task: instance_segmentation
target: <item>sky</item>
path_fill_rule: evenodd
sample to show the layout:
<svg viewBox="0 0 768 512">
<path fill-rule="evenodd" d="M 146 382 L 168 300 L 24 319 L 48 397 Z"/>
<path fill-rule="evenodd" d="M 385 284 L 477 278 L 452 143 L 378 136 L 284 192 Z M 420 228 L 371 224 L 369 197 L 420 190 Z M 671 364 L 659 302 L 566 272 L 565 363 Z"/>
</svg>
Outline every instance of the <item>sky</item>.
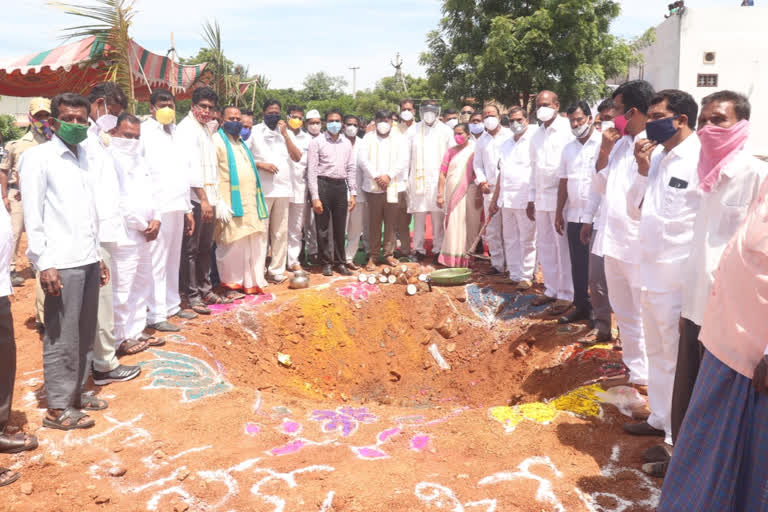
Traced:
<svg viewBox="0 0 768 512">
<path fill-rule="evenodd" d="M 385 2 L 366 0 L 212 0 L 135 0 L 136 16 L 133 37 L 142 47 L 163 55 L 170 47 L 170 35 L 173 31 L 177 53 L 180 57 L 192 57 L 204 44 L 201 34 L 203 21 L 215 19 L 221 24 L 224 51 L 229 58 L 248 67 L 249 74 L 266 74 L 272 88 L 300 88 L 305 75 L 322 70 L 334 76 L 342 75 L 352 89 L 352 67 L 357 67 L 357 90 L 372 88 L 380 78 L 394 74 L 390 62 L 400 52 L 405 73 L 424 77 L 424 69 L 418 63 L 419 54 L 426 50 L 426 33 L 436 28 L 441 16 L 441 0 L 389 0 Z M 1 32 L 0 61 L 50 49 L 61 44 L 62 29 L 82 21 L 41 0 L 8 1 L 2 7 L 3 25 Z M 671 0 L 619 0 L 623 12 L 612 24 L 612 33 L 629 38 L 642 34 L 648 28 L 661 23 Z M 741 0 L 687 0 L 689 7 L 738 6 Z"/>
</svg>

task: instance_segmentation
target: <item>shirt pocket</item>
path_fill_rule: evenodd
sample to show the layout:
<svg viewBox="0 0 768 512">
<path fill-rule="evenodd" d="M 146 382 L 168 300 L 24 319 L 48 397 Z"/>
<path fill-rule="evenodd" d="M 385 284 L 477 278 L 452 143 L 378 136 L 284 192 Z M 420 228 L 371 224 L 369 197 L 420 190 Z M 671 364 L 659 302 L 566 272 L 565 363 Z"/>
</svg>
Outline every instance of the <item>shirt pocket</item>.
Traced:
<svg viewBox="0 0 768 512">
<path fill-rule="evenodd" d="M 674 219 L 681 211 L 685 207 L 687 196 L 690 192 L 687 188 L 681 189 L 666 185 L 664 188 L 664 195 L 662 207 L 662 213 L 665 218 L 670 219 Z"/>
</svg>

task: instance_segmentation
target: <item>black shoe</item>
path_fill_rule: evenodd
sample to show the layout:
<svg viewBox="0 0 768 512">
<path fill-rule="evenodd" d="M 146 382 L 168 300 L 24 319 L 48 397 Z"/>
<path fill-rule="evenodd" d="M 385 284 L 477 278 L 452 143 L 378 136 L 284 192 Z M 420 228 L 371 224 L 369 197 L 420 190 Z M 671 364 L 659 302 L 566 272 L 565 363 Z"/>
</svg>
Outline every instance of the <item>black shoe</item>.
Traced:
<svg viewBox="0 0 768 512">
<path fill-rule="evenodd" d="M 346 264 L 340 264 L 335 267 L 336 272 L 343 276 L 348 276 L 352 275 L 352 272 L 347 268 Z"/>
<path fill-rule="evenodd" d="M 23 286 L 24 282 L 25 281 L 23 277 L 13 270 L 11 273 L 11 283 L 13 287 L 16 287 Z"/>
<path fill-rule="evenodd" d="M 503 273 L 495 267 L 491 266 L 489 270 L 485 272 L 485 275 L 490 275 L 488 276 L 497 275 Z"/>
<path fill-rule="evenodd" d="M 639 436 L 652 436 L 665 437 L 665 431 L 663 430 L 657 429 L 648 424 L 646 420 L 642 422 L 636 423 L 623 424 L 623 430 L 628 433 L 632 435 Z"/>
<path fill-rule="evenodd" d="M 132 380 L 138 376 L 141 372 L 141 368 L 138 366 L 133 366 L 119 365 L 118 367 L 108 372 L 99 372 L 94 369 L 92 375 L 95 385 L 102 386 L 114 382 L 120 382 Z"/>
<path fill-rule="evenodd" d="M 583 320 L 590 318 L 590 311 L 587 309 L 582 309 L 574 308 L 569 312 L 564 315 L 558 319 L 558 324 L 566 324 Z"/>
<path fill-rule="evenodd" d="M 656 445 L 649 448 L 644 452 L 643 457 L 646 463 L 666 462 L 670 460 L 672 456 L 673 451 L 673 447 L 666 444 Z"/>
<path fill-rule="evenodd" d="M 35 324 L 36 331 L 37 331 L 39 335 L 43 335 L 45 332 L 45 328 L 44 324 L 38 321 L 36 321 Z"/>
<path fill-rule="evenodd" d="M 333 276 L 333 272 L 332 267 L 330 264 L 324 264 L 322 267 L 322 275 L 330 277 Z"/>
<path fill-rule="evenodd" d="M 420 263 L 423 262 L 426 256 L 425 254 L 419 252 L 415 252 L 411 255 L 410 259 Z"/>
</svg>

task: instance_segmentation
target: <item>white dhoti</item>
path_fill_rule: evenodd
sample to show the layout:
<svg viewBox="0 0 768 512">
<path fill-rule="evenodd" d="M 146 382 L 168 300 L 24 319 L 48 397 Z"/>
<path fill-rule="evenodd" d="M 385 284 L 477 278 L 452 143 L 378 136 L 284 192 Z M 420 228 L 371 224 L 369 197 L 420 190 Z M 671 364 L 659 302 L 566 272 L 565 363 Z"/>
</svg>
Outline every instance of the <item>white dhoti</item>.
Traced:
<svg viewBox="0 0 768 512">
<path fill-rule="evenodd" d="M 152 292 L 152 261 L 150 246 L 157 241 L 149 242 L 144 241 L 131 245 L 119 246 L 112 251 L 112 269 L 114 324 L 114 333 L 116 348 L 127 339 L 136 339 L 143 331 L 147 323 L 147 304 Z"/>
<path fill-rule="evenodd" d="M 647 421 L 652 427 L 665 431 L 665 443 L 672 445 L 671 409 L 680 334 L 679 328 L 682 300 L 682 288 L 667 292 L 652 292 L 642 288 L 640 294 L 644 340 L 647 353 L 648 375 L 648 401 L 651 414 Z"/>
<path fill-rule="evenodd" d="M 318 255 L 318 240 L 315 222 L 315 215 L 313 214 L 313 210 L 310 203 L 305 203 L 304 214 L 304 236 L 306 244 L 306 253 L 309 255 Z"/>
<path fill-rule="evenodd" d="M 361 201 L 356 203 L 355 207 L 347 216 L 347 233 L 346 260 L 348 263 L 353 261 L 354 257 L 358 250 L 361 238 L 363 238 L 364 229 L 367 225 L 368 211 L 368 205 L 366 201 Z M 366 245 L 364 241 L 364 247 Z"/>
<path fill-rule="evenodd" d="M 305 222 L 305 210 L 309 207 L 304 203 L 290 203 L 288 213 L 287 254 L 287 263 L 288 267 L 300 264 L 299 257 L 301 253 L 302 245 L 302 232 Z"/>
<path fill-rule="evenodd" d="M 509 260 L 505 257 L 503 225 L 502 215 L 497 214 L 492 217 L 486 228 L 483 238 L 488 247 L 492 266 L 501 272 L 508 268 L 510 264 Z M 484 215 L 487 220 L 489 216 L 489 209 L 493 193 L 493 188 L 490 194 L 483 194 Z M 474 248 L 469 249 L 474 250 Z"/>
<path fill-rule="evenodd" d="M 504 252 L 510 280 L 519 281 L 525 279 L 532 281 L 534 275 L 536 260 L 536 225 L 527 216 L 526 211 L 522 209 L 502 208 L 495 216 L 502 217 Z"/>
<path fill-rule="evenodd" d="M 639 385 L 648 385 L 648 363 L 644 335 L 644 327 L 642 318 L 639 279 L 639 265 L 622 261 L 608 256 L 604 256 L 604 263 L 609 300 L 620 331 L 622 346 L 622 357 L 624 364 L 630 369 L 630 382 Z"/>
<path fill-rule="evenodd" d="M 221 282 L 224 287 L 250 294 L 262 293 L 266 288 L 267 284 L 264 274 L 267 249 L 267 232 L 258 232 L 237 240 L 230 244 L 217 244 L 216 257 Z"/>
<path fill-rule="evenodd" d="M 179 284 L 179 270 L 181 258 L 181 249 L 184 226 L 184 211 L 162 213 L 160 217 L 161 226 L 158 236 L 149 246 L 149 252 L 151 256 L 152 276 L 153 282 L 149 299 L 149 308 L 148 323 L 153 324 L 161 322 L 176 314 L 180 309 Z"/>
<path fill-rule="evenodd" d="M 537 253 L 542 269 L 546 295 L 560 300 L 573 301 L 573 287 L 569 247 L 567 237 L 556 232 L 554 226 L 555 212 L 536 210 L 535 215 Z"/>
<path fill-rule="evenodd" d="M 432 211 L 430 212 L 419 212 L 413 213 L 414 223 L 414 241 L 413 239 L 414 252 L 426 254 L 425 246 L 426 218 L 428 213 L 431 218 L 433 238 L 432 254 L 440 253 L 444 236 L 444 211 Z"/>
</svg>

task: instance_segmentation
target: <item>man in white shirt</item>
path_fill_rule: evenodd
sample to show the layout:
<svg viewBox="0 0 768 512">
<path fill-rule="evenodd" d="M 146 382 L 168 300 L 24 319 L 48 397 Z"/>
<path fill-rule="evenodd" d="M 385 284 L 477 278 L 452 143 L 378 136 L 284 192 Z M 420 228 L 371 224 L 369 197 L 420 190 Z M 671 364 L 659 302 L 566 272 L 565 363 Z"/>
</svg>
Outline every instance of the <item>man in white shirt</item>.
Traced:
<svg viewBox="0 0 768 512">
<path fill-rule="evenodd" d="M 117 125 L 112 135 L 109 151 L 114 163 L 120 188 L 119 206 L 127 233 L 125 240 L 118 242 L 112 252 L 113 262 L 114 319 L 116 347 L 137 342 L 147 324 L 147 310 L 148 300 L 152 292 L 152 267 L 151 246 L 157 237 L 161 227 L 160 217 L 150 171 L 142 155 L 140 146 L 141 124 L 139 119 L 125 111 L 118 118 Z M 95 374 L 94 381 L 99 380 Z M 103 381 L 96 384 L 107 384 Z"/>
<path fill-rule="evenodd" d="M 276 99 L 266 99 L 263 105 L 263 122 L 255 126 L 252 135 L 246 143 L 251 151 L 257 166 L 268 211 L 268 237 L 271 250 L 271 259 L 267 273 L 267 279 L 277 284 L 286 280 L 285 271 L 287 260 L 288 224 L 289 204 L 293 196 L 291 168 L 293 164 L 300 162 L 302 155 L 301 151 L 296 145 L 286 122 L 281 119 L 282 104 Z"/>
<path fill-rule="evenodd" d="M 498 180 L 499 150 L 502 144 L 512 136 L 512 132 L 507 128 L 501 126 L 500 122 L 501 116 L 498 106 L 491 104 L 484 106 L 482 113 L 483 117 L 484 132 L 477 141 L 474 154 L 473 165 L 476 176 L 475 183 L 483 193 L 484 207 L 486 219 L 489 215 L 489 207 L 492 203 L 491 198 Z M 484 238 L 488 246 L 491 259 L 491 267 L 488 273 L 493 275 L 505 272 L 505 253 L 502 232 L 502 216 L 494 215 L 486 228 Z"/>
<path fill-rule="evenodd" d="M 406 172 L 401 181 L 397 184 L 398 196 L 398 215 L 395 228 L 396 234 L 396 244 L 400 244 L 395 249 L 395 255 L 409 255 L 411 251 L 411 244 L 410 227 L 412 216 L 408 210 L 408 172 Z M 402 142 L 409 145 L 411 135 L 415 126 L 414 113 L 414 100 L 408 99 L 404 99 L 400 101 L 400 113 L 393 113 L 394 117 L 400 120 L 400 122 L 394 121 L 392 136 L 401 137 Z"/>
<path fill-rule="evenodd" d="M 603 196 L 604 220 L 602 246 L 609 297 L 621 335 L 623 361 L 629 370 L 628 378 L 618 378 L 615 383 L 631 383 L 642 388 L 648 385 L 647 361 L 640 302 L 640 273 L 639 221 L 628 216 L 627 194 L 637 175 L 637 163 L 634 156 L 634 146 L 637 141 L 645 138 L 646 112 L 655 93 L 651 85 L 641 79 L 624 83 L 614 91 L 613 99 L 617 113 L 627 118 L 626 135 L 622 137 L 615 128 L 604 129 L 600 151 L 595 168 L 598 172 L 593 179 L 595 190 Z"/>
<path fill-rule="evenodd" d="M 555 214 L 557 203 L 557 193 L 560 181 L 563 149 L 573 138 L 568 120 L 559 115 L 560 104 L 557 95 L 550 91 L 541 91 L 536 98 L 536 117 L 542 124 L 534 135 L 530 144 L 533 173 L 530 190 L 527 212 L 530 219 L 536 221 L 537 235 L 537 254 L 541 265 L 545 288 L 544 295 L 533 300 L 533 304 L 540 305 L 552 302 L 556 302 L 547 312 L 552 315 L 559 315 L 566 312 L 573 299 L 573 285 L 571 276 L 570 255 L 566 238 L 555 231 Z"/>
<path fill-rule="evenodd" d="M 365 270 L 372 272 L 376 270 L 382 244 L 382 221 L 384 225 L 383 259 L 389 266 L 397 266 L 398 260 L 394 258 L 395 240 L 395 230 L 398 217 L 398 185 L 407 173 L 409 162 L 409 148 L 407 142 L 391 133 L 390 113 L 386 111 L 378 111 L 375 115 L 375 130 L 366 134 L 360 144 L 358 155 L 358 164 L 362 177 L 360 185 L 367 200 L 368 210 L 369 258 Z"/>
<path fill-rule="evenodd" d="M 420 108 L 421 121 L 415 124 L 410 135 L 410 169 L 408 191 L 408 212 L 414 215 L 414 228 L 413 257 L 418 261 L 423 261 L 426 255 L 425 243 L 426 221 L 427 213 L 431 218 L 433 241 L 432 251 L 436 262 L 441 249 L 444 227 L 444 213 L 437 203 L 438 185 L 441 164 L 445 152 L 452 143 L 453 137 L 452 130 L 438 120 L 440 108 L 435 100 L 425 100 Z"/>
<path fill-rule="evenodd" d="M 365 194 L 359 194 L 356 198 L 356 206 L 352 211 L 348 212 L 346 224 L 347 242 L 345 249 L 345 260 L 348 269 L 354 271 L 360 269 L 353 261 L 358 251 L 362 238 L 364 250 L 367 243 L 367 234 L 368 212 Z M 343 119 L 343 134 L 350 142 L 352 146 L 352 159 L 355 169 L 356 183 L 361 184 L 362 174 L 358 162 L 358 155 L 361 144 L 361 139 L 357 136 L 360 128 L 360 119 L 357 115 L 346 114 Z"/>
<path fill-rule="evenodd" d="M 633 435 L 657 435 L 665 438 L 665 445 L 655 449 L 671 448 L 672 442 L 670 413 L 679 338 L 679 324 L 683 283 L 683 266 L 689 254 L 693 235 L 693 226 L 700 199 L 697 168 L 699 159 L 700 144 L 694 132 L 698 109 L 695 100 L 687 93 L 677 90 L 662 90 L 651 100 L 646 127 L 647 139 L 639 139 L 635 145 L 635 158 L 638 165 L 635 180 L 628 193 L 627 202 L 629 216 L 640 221 L 639 231 L 641 306 L 648 363 L 648 397 L 651 414 L 646 421 L 625 425 L 624 430 Z M 653 152 L 659 144 L 664 147 L 662 152 Z"/>
<path fill-rule="evenodd" d="M 143 123 L 141 137 L 142 153 L 151 177 L 153 194 L 159 217 L 162 226 L 155 240 L 148 247 L 151 260 L 152 286 L 148 297 L 148 313 L 147 322 L 149 327 L 162 332 L 178 332 L 180 328 L 169 321 L 170 318 L 193 319 L 197 314 L 182 309 L 179 293 L 179 272 L 182 256 L 182 241 L 185 234 L 190 234 L 195 226 L 189 194 L 189 176 L 186 164 L 186 150 L 178 141 L 175 120 L 175 99 L 169 91 L 157 88 L 150 97 L 151 118 Z M 204 313 L 206 309 L 203 304 L 198 304 L 197 309 Z"/>
<path fill-rule="evenodd" d="M 118 244 L 125 241 L 127 234 L 119 208 L 120 191 L 114 164 L 108 152 L 111 137 L 108 133 L 115 127 L 117 118 L 127 106 L 127 97 L 115 82 L 103 82 L 92 88 L 88 97 L 91 104 L 89 113 L 91 124 L 85 144 L 90 159 L 89 170 L 93 172 L 97 190 L 96 201 L 99 220 L 99 235 L 101 259 L 113 273 L 113 253 Z M 101 385 L 111 382 L 128 381 L 139 375 L 141 369 L 137 366 L 119 365 L 117 355 L 134 354 L 146 349 L 148 345 L 147 339 L 139 340 L 130 345 L 126 344 L 119 346 L 115 343 L 114 322 L 114 292 L 111 280 L 100 289 L 96 339 L 93 350 L 93 379 Z"/>
<path fill-rule="evenodd" d="M 594 127 L 591 109 L 586 102 L 580 101 L 567 109 L 567 114 L 575 139 L 566 145 L 563 150 L 557 208 L 555 216 L 555 229 L 559 235 L 567 234 L 574 292 L 573 309 L 559 319 L 559 323 L 568 323 L 591 318 L 591 307 L 588 291 L 589 245 L 582 243 L 580 236 L 583 225 L 592 222 L 592 216 L 588 214 L 587 207 L 591 191 L 595 165 L 601 144 L 601 135 Z"/>
<path fill-rule="evenodd" d="M 725 90 L 717 92 L 704 98 L 699 116 L 697 135 L 701 144 L 699 171 L 700 206 L 696 214 L 689 257 L 683 266 L 682 279 L 683 283 L 679 347 L 676 364 L 671 416 L 672 441 L 676 441 L 692 395 L 704 349 L 698 339 L 707 300 L 710 296 L 715 272 L 726 246 L 746 218 L 748 208 L 758 196 L 760 185 L 768 174 L 768 165 L 751 155 L 749 140 L 751 105 L 743 94 Z"/>
<path fill-rule="evenodd" d="M 489 214 L 495 216 L 501 208 L 504 250 L 509 279 L 516 284 L 518 290 L 528 290 L 532 285 L 536 260 L 535 240 L 536 236 L 536 227 L 534 222 L 526 216 L 526 210 L 532 173 L 530 153 L 530 143 L 536 128 L 530 127 L 524 112 L 520 106 L 512 106 L 508 113 L 511 123 L 512 136 L 503 143 L 499 150 L 499 168 L 497 181 L 489 208 Z"/>
<path fill-rule="evenodd" d="M 286 109 L 288 117 L 287 122 L 295 145 L 301 152 L 301 157 L 298 162 L 291 160 L 290 164 L 291 185 L 292 193 L 290 200 L 288 215 L 287 242 L 287 267 L 289 271 L 296 271 L 301 270 L 300 257 L 302 250 L 302 232 L 304 228 L 307 206 L 306 171 L 308 146 L 313 136 L 302 129 L 304 122 L 304 109 L 296 105 L 289 105 Z M 317 133 L 319 133 L 319 113 L 317 113 Z"/>
<path fill-rule="evenodd" d="M 95 196 L 96 172 L 88 167 L 92 161 L 84 143 L 87 137 L 90 102 L 84 97 L 69 92 L 55 96 L 51 104 L 54 136 L 49 142 L 29 149 L 22 157 L 20 177 L 28 242 L 27 257 L 40 273 L 40 281 L 46 295 L 44 310 L 46 328 L 43 343 L 44 384 L 48 410 L 43 421 L 45 427 L 67 430 L 92 427 L 95 423 L 81 409 L 99 410 L 107 407 L 107 402 L 82 393 L 89 371 L 89 363 L 96 333 L 99 288 L 110 280 L 109 268 L 101 261 L 99 246 L 99 221 Z"/>
<path fill-rule="evenodd" d="M 179 283 L 180 291 L 195 312 L 201 314 L 211 314 L 206 304 L 226 303 L 230 300 L 216 294 L 213 290 L 210 278 L 211 250 L 213 239 L 215 208 L 217 201 L 217 166 L 216 153 L 212 138 L 218 124 L 213 117 L 218 99 L 216 92 L 209 87 L 201 87 L 194 90 L 192 97 L 192 107 L 189 114 L 179 123 L 174 138 L 179 145 L 184 159 L 180 164 L 187 169 L 193 207 L 193 228 L 190 234 L 184 233 Z"/>
</svg>

